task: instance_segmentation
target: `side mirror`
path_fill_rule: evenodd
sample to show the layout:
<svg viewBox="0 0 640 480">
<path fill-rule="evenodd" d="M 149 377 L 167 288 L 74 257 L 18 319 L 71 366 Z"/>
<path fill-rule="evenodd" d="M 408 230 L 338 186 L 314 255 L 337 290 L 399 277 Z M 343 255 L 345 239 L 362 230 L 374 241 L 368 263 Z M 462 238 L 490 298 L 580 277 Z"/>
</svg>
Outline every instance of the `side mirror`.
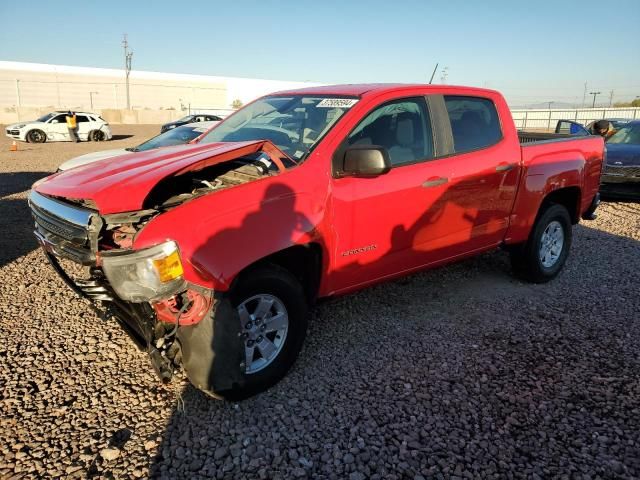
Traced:
<svg viewBox="0 0 640 480">
<path fill-rule="evenodd" d="M 55 119 L 51 121 L 52 124 L 56 124 L 60 122 L 56 119 Z"/>
<path fill-rule="evenodd" d="M 341 176 L 374 177 L 390 172 L 391 164 L 387 149 L 381 146 L 371 145 L 355 145 L 348 148 L 344 153 Z"/>
</svg>

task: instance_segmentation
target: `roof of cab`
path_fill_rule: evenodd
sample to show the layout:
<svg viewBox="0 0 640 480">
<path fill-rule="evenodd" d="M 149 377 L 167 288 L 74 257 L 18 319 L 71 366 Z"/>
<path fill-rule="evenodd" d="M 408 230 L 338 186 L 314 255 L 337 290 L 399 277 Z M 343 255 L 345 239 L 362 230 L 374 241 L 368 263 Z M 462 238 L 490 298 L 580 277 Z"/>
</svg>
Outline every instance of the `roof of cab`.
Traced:
<svg viewBox="0 0 640 480">
<path fill-rule="evenodd" d="M 274 95 L 287 95 L 296 94 L 319 95 L 334 95 L 355 96 L 360 97 L 369 93 L 382 93 L 399 89 L 427 89 L 436 88 L 440 89 L 444 87 L 449 88 L 454 88 L 468 91 L 485 92 L 493 92 L 492 90 L 470 87 L 446 85 L 414 84 L 392 83 L 372 83 L 370 84 L 344 84 L 321 86 L 316 86 L 276 92 Z"/>
</svg>

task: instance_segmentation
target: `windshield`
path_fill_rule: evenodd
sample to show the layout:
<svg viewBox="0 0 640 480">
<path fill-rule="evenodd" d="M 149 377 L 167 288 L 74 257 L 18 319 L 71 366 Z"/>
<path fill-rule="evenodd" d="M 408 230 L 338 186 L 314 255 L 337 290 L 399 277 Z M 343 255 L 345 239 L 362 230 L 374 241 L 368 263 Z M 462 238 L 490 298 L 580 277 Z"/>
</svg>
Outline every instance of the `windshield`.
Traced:
<svg viewBox="0 0 640 480">
<path fill-rule="evenodd" d="M 56 113 L 49 113 L 37 119 L 38 122 L 45 122 L 58 114 Z"/>
<path fill-rule="evenodd" d="M 187 115 L 175 121 L 176 122 L 187 122 L 193 118 L 193 115 Z"/>
<path fill-rule="evenodd" d="M 130 151 L 144 151 L 167 146 L 185 144 L 202 134 L 202 129 L 198 127 L 182 126 L 158 135 L 143 143 L 135 147 L 130 149 Z"/>
<path fill-rule="evenodd" d="M 619 130 L 612 136 L 608 139 L 607 143 L 612 144 L 629 144 L 640 145 L 640 124 L 635 124 L 633 125 L 628 125 L 624 127 Z"/>
<path fill-rule="evenodd" d="M 202 139 L 201 143 L 265 140 L 270 141 L 292 158 L 299 160 L 305 157 L 312 148 L 348 109 L 358 101 L 354 98 L 333 98 L 314 96 L 295 95 L 291 96 L 273 96 L 260 99 L 242 109 L 221 123 Z"/>
</svg>

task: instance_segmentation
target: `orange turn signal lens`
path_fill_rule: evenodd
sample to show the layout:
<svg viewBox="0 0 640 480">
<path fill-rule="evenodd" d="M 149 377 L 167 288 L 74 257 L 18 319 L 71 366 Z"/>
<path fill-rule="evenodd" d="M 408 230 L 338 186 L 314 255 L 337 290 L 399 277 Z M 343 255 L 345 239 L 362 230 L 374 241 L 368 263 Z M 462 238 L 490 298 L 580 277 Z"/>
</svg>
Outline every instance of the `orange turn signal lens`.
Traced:
<svg viewBox="0 0 640 480">
<path fill-rule="evenodd" d="M 171 281 L 183 275 L 183 269 L 180 258 L 179 253 L 175 251 L 166 257 L 153 260 L 153 264 L 158 274 L 160 281 L 164 283 Z"/>
</svg>

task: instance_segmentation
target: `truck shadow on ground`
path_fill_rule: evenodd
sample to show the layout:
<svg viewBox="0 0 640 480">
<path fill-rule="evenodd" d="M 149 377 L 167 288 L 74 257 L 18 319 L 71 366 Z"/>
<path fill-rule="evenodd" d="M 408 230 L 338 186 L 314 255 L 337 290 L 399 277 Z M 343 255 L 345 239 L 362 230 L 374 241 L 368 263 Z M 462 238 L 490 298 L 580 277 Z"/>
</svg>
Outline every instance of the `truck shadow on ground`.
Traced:
<svg viewBox="0 0 640 480">
<path fill-rule="evenodd" d="M 0 236 L 0 268 L 14 260 L 27 254 L 38 247 L 37 243 L 33 234 L 33 220 L 25 198 L 7 198 L 13 195 L 29 190 L 32 184 L 41 178 L 48 176 L 51 172 L 18 172 L 14 173 L 0 173 L 0 232 L 4 232 Z"/>
<path fill-rule="evenodd" d="M 0 267 L 6 265 L 38 248 L 38 245 L 33 234 L 33 222 L 29 208 L 26 199 L 10 199 L 4 198 L 0 200 L 0 231 L 3 232 L 0 236 Z"/>
<path fill-rule="evenodd" d="M 427 438 L 419 433 L 421 447 L 415 459 L 428 464 L 428 457 L 452 466 L 449 474 L 462 459 L 456 443 L 461 430 L 468 446 L 484 443 L 505 445 L 503 435 L 517 438 L 500 455 L 510 465 L 536 464 L 547 469 L 557 455 L 550 444 L 540 444 L 534 458 L 514 445 L 535 445 L 541 430 L 554 431 L 558 423 L 565 425 L 563 432 L 577 431 L 570 436 L 553 438 L 563 451 L 570 452 L 575 441 L 590 442 L 592 430 L 618 429 L 629 440 L 640 426 L 632 417 L 611 415 L 609 404 L 593 400 L 614 388 L 624 411 L 639 407 L 637 392 L 639 364 L 621 349 L 634 350 L 640 346 L 640 324 L 626 315 L 613 313 L 614 305 L 636 294 L 637 273 L 628 261 L 629 255 L 640 254 L 640 242 L 578 225 L 573 252 L 563 273 L 549 285 L 528 285 L 512 278 L 505 253 L 499 251 L 374 287 L 318 305 L 313 312 L 306 344 L 291 372 L 275 388 L 238 404 L 213 400 L 187 384 L 181 395 L 181 407 L 173 412 L 149 471 L 152 478 L 186 478 L 198 474 L 212 478 L 221 470 L 226 478 L 258 478 L 258 471 L 283 472 L 286 479 L 299 462 L 287 454 L 292 448 L 313 465 L 305 469 L 309 477 L 334 472 L 341 478 L 349 478 L 349 467 L 333 465 L 335 448 L 346 455 L 362 436 L 368 444 L 360 452 L 372 457 L 386 454 L 377 473 L 384 471 L 383 462 L 397 454 L 399 442 L 414 439 L 423 426 L 434 429 Z M 474 453 L 482 471 L 492 471 L 491 458 Z M 603 324 L 585 321 L 586 316 L 602 314 Z M 610 250 L 627 254 L 610 263 Z M 547 406 L 545 411 L 530 412 L 530 404 Z M 578 252 L 588 252 L 589 262 L 580 262 Z M 600 378 L 618 379 L 614 387 Z M 585 300 L 580 305 L 571 300 L 582 295 Z M 612 456 L 634 468 L 620 454 Z M 584 464 L 584 457 L 573 457 L 575 464 Z M 446 432 L 435 428 L 440 423 L 448 426 Z M 569 299 L 566 289 L 578 290 Z M 412 470 L 407 478 L 426 471 Z M 321 458 L 326 451 L 332 455 L 328 461 Z M 594 266 L 609 262 L 605 269 Z M 467 422 L 474 417 L 475 428 Z M 390 438 L 389 424 L 395 434 Z"/>
<path fill-rule="evenodd" d="M 614 318 L 605 326 L 585 329 L 578 315 L 591 315 L 594 308 L 607 312 L 606 298 L 613 278 L 636 278 L 634 267 L 622 256 L 605 268 L 597 268 L 607 247 L 622 252 L 640 254 L 640 242 L 579 225 L 575 230 L 574 252 L 563 272 L 552 284 L 528 285 L 512 278 L 506 253 L 492 251 L 450 266 L 420 273 L 317 305 L 313 312 L 307 339 L 296 365 L 280 383 L 264 393 L 240 403 L 215 401 L 186 384 L 179 405 L 167 424 L 162 441 L 150 465 L 150 476 L 167 478 L 257 476 L 280 471 L 278 478 L 290 478 L 293 468 L 303 468 L 305 476 L 335 474 L 345 479 L 353 468 L 332 461 L 336 447 L 345 455 L 362 434 L 368 443 L 392 449 L 383 453 L 391 457 L 402 439 L 416 439 L 417 419 L 428 424 L 443 422 L 451 428 L 428 437 L 418 436 L 424 447 L 417 454 L 426 464 L 430 456 L 454 465 L 461 460 L 456 451 L 441 447 L 455 440 L 458 430 L 463 429 L 468 442 L 500 442 L 500 433 L 490 428 L 470 428 L 460 418 L 473 416 L 475 423 L 506 422 L 510 414 L 529 418 L 528 405 L 506 401 L 504 392 L 523 388 L 523 379 L 531 375 L 531 362 L 536 362 L 536 372 L 543 380 L 516 393 L 554 404 L 560 391 L 569 390 L 579 401 L 593 373 L 602 370 L 598 354 L 607 355 L 602 346 L 612 344 L 602 336 L 618 336 L 612 330 L 618 323 L 622 331 L 637 333 L 638 325 L 622 325 L 628 318 Z M 567 346 L 555 344 L 538 332 L 540 324 L 581 341 L 569 354 L 581 362 L 561 373 L 551 359 Z M 253 229 L 246 243 L 260 237 L 254 228 L 261 225 L 266 234 L 273 225 L 273 213 L 264 207 L 246 217 Z M 413 238 L 419 234 L 421 218 L 414 226 L 396 226 L 390 234 L 392 245 L 413 245 Z M 537 437 L 539 422 L 522 419 L 516 433 L 523 445 Z M 502 456 L 512 462 L 532 462 L 527 452 L 509 446 Z M 609 368 L 631 373 L 627 360 L 609 352 Z M 442 194 L 423 215 L 427 219 L 441 215 L 446 206 Z M 584 291 L 585 305 L 575 305 L 563 292 L 568 288 Z M 601 413 L 598 405 L 584 401 L 589 423 Z M 218 234 L 240 241 L 247 222 L 238 228 Z M 309 222 L 292 204 L 288 216 L 301 225 Z M 632 295 L 638 287 L 628 280 L 615 295 Z M 543 445 L 538 459 L 553 458 L 554 452 Z M 567 416 L 564 406 L 557 404 L 556 423 Z M 365 475 L 389 472 L 382 459 L 379 470 L 364 471 Z M 492 471 L 491 459 L 478 459 L 483 470 Z M 576 251 L 588 252 L 590 262 L 579 262 Z M 382 455 L 381 449 L 364 448 L 370 457 Z M 497 379 L 479 392 L 484 377 Z M 386 426 L 393 424 L 397 435 L 391 440 Z M 453 390 L 464 393 L 452 402 L 448 394 Z M 282 196 L 292 191 L 285 185 L 277 187 Z M 475 227 L 481 219 L 468 215 L 467 220 Z M 346 264 L 347 269 L 361 268 L 359 261 Z M 420 471 L 407 467 L 406 473 L 411 478 Z M 203 248 L 216 244 L 218 240 L 212 237 Z M 325 452 L 332 452 L 331 460 L 322 459 Z M 473 186 L 457 185 L 461 192 Z M 586 302 L 595 294 L 601 300 Z M 625 422 L 611 419 L 618 426 Z"/>
<path fill-rule="evenodd" d="M 46 172 L 40 171 L 38 172 L 10 172 L 0 173 L 0 198 L 6 197 L 18 193 L 29 190 L 34 182 L 51 174 L 51 172 Z"/>
</svg>

